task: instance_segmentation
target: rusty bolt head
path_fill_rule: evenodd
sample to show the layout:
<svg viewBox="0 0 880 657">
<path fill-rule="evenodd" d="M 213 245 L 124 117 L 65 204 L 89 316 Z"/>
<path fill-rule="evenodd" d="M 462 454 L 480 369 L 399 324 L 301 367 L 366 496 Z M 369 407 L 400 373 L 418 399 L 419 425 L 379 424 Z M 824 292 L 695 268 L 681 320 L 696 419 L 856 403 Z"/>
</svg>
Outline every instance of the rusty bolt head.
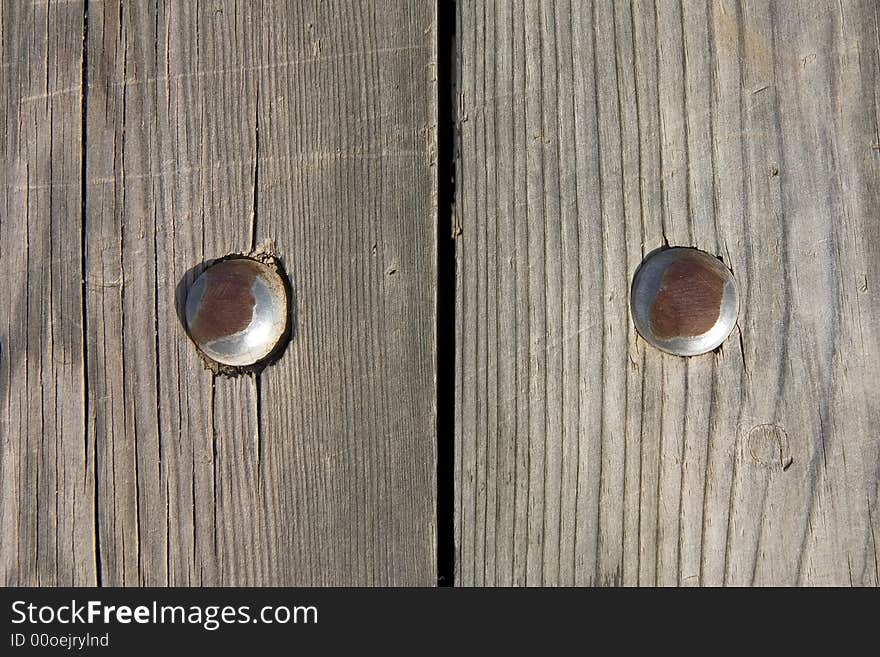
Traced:
<svg viewBox="0 0 880 657">
<path fill-rule="evenodd" d="M 287 334 L 288 306 L 287 289 L 281 276 L 275 268 L 263 262 L 243 256 L 220 260 L 205 269 L 188 290 L 185 305 L 185 322 L 189 336 L 204 355 L 215 362 L 231 367 L 247 367 L 258 363 L 272 354 Z"/>
<path fill-rule="evenodd" d="M 681 356 L 693 356 L 711 351 L 723 343 L 736 324 L 739 305 L 738 287 L 730 270 L 717 258 L 697 249 L 676 247 L 654 252 L 643 261 L 634 275 L 631 292 L 631 308 L 636 329 L 645 340 L 655 347 L 669 353 Z"/>
</svg>

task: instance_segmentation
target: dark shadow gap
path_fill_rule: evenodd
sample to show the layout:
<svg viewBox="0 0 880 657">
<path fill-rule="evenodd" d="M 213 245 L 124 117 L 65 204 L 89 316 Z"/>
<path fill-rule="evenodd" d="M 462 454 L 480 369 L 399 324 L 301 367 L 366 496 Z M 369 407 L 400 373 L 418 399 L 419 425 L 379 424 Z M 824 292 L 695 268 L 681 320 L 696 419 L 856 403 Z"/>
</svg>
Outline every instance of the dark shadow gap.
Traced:
<svg viewBox="0 0 880 657">
<path fill-rule="evenodd" d="M 456 99 L 455 66 L 457 2 L 439 0 L 437 6 L 437 173 L 438 177 L 437 230 L 436 375 L 437 489 L 437 586 L 454 586 L 455 562 L 455 536 L 454 532 L 455 498 L 455 364 L 456 258 L 453 231 L 453 217 L 455 197 L 455 143 Z"/>
<path fill-rule="evenodd" d="M 89 422 L 90 406 L 89 392 L 88 349 L 87 271 L 87 198 L 88 178 L 87 155 L 88 99 L 88 54 L 89 2 L 85 1 L 83 8 L 81 91 L 81 225 L 80 229 L 81 267 L 81 316 L 83 376 L 83 402 L 84 410 L 83 425 L 85 448 L 88 453 L 88 443 L 91 427 Z M 93 473 L 93 510 L 96 586 L 103 586 L 101 553 L 100 494 L 99 469 L 99 453 L 96 434 L 92 445 Z"/>
</svg>

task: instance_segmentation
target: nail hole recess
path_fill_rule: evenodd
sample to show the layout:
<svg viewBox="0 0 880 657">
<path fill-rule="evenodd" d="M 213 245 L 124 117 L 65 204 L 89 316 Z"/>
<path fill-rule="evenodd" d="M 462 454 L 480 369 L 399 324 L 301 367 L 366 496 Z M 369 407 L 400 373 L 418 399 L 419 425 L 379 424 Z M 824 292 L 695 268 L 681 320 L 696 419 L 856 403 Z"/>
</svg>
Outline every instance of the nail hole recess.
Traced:
<svg viewBox="0 0 880 657">
<path fill-rule="evenodd" d="M 257 373 L 279 360 L 291 339 L 292 292 L 289 279 L 279 258 L 264 249 L 249 253 L 233 253 L 208 263 L 187 288 L 181 319 L 187 334 L 208 369 L 217 374 L 232 376 L 247 373 Z"/>
<path fill-rule="evenodd" d="M 687 357 L 701 355 L 717 349 L 729 336 L 736 324 L 739 310 L 739 290 L 733 274 L 720 259 L 708 253 L 692 247 L 662 247 L 648 254 L 636 270 L 632 281 L 630 303 L 634 323 L 639 334 L 652 346 L 670 354 Z"/>
</svg>

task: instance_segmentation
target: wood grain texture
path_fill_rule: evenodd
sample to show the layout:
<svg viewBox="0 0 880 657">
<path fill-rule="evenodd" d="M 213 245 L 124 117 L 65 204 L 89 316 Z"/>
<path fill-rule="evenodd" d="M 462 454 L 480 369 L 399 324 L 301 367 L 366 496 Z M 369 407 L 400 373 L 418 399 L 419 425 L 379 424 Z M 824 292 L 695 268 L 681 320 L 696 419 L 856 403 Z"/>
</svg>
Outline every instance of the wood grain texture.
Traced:
<svg viewBox="0 0 880 657">
<path fill-rule="evenodd" d="M 19 309 L 0 324 L 0 414 L 2 425 L 0 570 L 5 584 L 203 585 L 424 584 L 436 583 L 434 382 L 435 172 L 434 5 L 429 2 L 160 2 L 4 2 L 2 13 L 5 211 L 0 219 L 0 253 L 9 284 L 0 287 L 2 305 Z M 177 319 L 178 296 L 207 260 L 269 243 L 284 262 L 293 284 L 295 336 L 283 359 L 260 376 L 220 377 L 205 369 Z"/>
<path fill-rule="evenodd" d="M 84 293 L 81 242 L 82 169 L 81 165 L 83 5 L 78 2 L 58 4 L 5 1 L 0 5 L 2 117 L 4 131 L 2 169 L 4 202 L 0 222 L 0 270 L 5 278 L 0 288 L 0 448 L 0 581 L 4 584 L 94 584 L 96 580 L 94 493 L 94 436 L 87 432 L 88 399 L 85 375 Z"/>
<path fill-rule="evenodd" d="M 272 523 L 273 541 L 290 555 L 278 564 L 280 578 L 320 585 L 347 584 L 436 585 L 436 457 L 434 355 L 436 261 L 436 143 L 435 6 L 433 2 L 340 2 L 264 5 L 263 65 L 257 73 L 257 119 L 259 134 L 256 240 L 273 242 L 285 262 L 295 291 L 294 339 L 284 360 L 266 371 L 260 381 L 262 464 L 266 477 L 278 481 L 271 491 L 274 513 L 300 523 Z M 286 462 L 297 467 L 276 469 Z"/>
<path fill-rule="evenodd" d="M 879 585 L 880 399 L 872 378 L 880 362 L 880 109 L 880 24 L 876 2 L 671 1 L 591 2 L 522 0 L 490 3 L 462 0 L 458 12 L 457 300 L 456 581 L 460 584 Z M 743 300 L 737 330 L 717 353 L 689 359 L 662 354 L 637 337 L 628 310 L 630 278 L 644 255 L 665 243 L 697 247 L 721 256 L 739 280 Z"/>
</svg>

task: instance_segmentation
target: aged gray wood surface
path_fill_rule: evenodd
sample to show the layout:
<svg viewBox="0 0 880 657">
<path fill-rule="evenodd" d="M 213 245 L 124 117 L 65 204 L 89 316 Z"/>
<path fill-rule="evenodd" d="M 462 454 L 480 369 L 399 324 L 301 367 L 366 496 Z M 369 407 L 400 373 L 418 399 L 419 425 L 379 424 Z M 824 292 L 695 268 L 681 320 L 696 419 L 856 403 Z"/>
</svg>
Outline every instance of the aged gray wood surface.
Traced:
<svg viewBox="0 0 880 657">
<path fill-rule="evenodd" d="M 875 379 L 880 363 L 880 33 L 877 2 L 719 1 L 554 2 L 461 0 L 458 15 L 459 123 L 456 212 L 458 296 L 456 495 L 457 582 L 463 584 L 803 584 L 878 585 L 880 553 L 880 397 Z M 687 359 L 661 354 L 636 336 L 628 311 L 629 278 L 644 255 L 665 243 L 698 247 L 723 257 L 739 280 L 743 297 L 739 328 L 718 353 Z"/>
<path fill-rule="evenodd" d="M 0 578 L 4 584 L 204 585 L 225 584 L 430 584 L 436 582 L 434 351 L 435 211 L 435 16 L 432 2 L 8 2 L 1 5 L 5 205 L 0 220 L 0 256 L 6 283 L 0 287 L 0 306 L 10 311 L 0 323 L 0 432 Z M 204 368 L 178 322 L 175 305 L 178 285 L 206 260 L 268 244 L 285 263 L 295 292 L 295 336 L 283 359 L 258 377 L 217 378 Z"/>
<path fill-rule="evenodd" d="M 5 129 L 2 168 L 4 202 L 0 219 L 0 270 L 5 278 L 0 288 L 0 503 L 0 581 L 6 584 L 94 583 L 96 579 L 94 437 L 86 431 L 88 412 L 85 381 L 85 335 L 83 329 L 84 268 L 81 255 L 82 163 L 82 6 L 58 4 L 48 12 L 48 3 L 4 2 L 0 8 L 2 120 Z"/>
</svg>

